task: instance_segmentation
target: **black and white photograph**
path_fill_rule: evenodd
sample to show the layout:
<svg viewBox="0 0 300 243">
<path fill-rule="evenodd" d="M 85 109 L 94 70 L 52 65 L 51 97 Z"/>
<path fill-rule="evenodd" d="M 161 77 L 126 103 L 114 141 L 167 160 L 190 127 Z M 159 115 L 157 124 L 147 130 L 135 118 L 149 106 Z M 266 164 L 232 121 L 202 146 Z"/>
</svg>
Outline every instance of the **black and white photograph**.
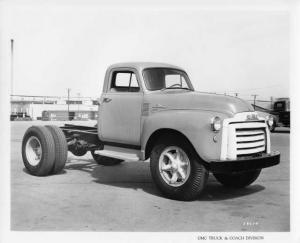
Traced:
<svg viewBox="0 0 300 243">
<path fill-rule="evenodd" d="M 237 242 L 300 242 L 300 237 L 297 229 L 299 206 L 297 139 L 296 86 L 298 70 L 296 63 L 297 47 L 296 23 L 299 18 L 299 1 L 186 1 L 124 1 L 66 0 L 58 1 L 0 1 L 1 71 L 1 125 L 5 145 L 1 149 L 3 160 L 0 211 L 3 215 L 0 226 L 3 242 L 19 241 L 38 242 L 49 236 L 47 242 L 58 241 L 131 242 L 214 242 L 218 241 Z M 68 234 L 61 238 L 60 233 Z"/>
</svg>

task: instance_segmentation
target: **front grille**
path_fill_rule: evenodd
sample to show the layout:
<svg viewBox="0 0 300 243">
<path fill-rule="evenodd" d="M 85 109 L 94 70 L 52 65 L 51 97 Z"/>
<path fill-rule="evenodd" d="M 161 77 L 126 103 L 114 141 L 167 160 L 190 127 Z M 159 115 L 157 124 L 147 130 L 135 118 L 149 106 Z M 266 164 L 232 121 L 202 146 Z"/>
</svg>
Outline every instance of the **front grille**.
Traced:
<svg viewBox="0 0 300 243">
<path fill-rule="evenodd" d="M 220 156 L 220 160 L 232 160 L 243 159 L 249 157 L 258 157 L 265 153 L 270 153 L 270 142 L 269 131 L 266 123 L 264 119 L 258 117 L 257 120 L 249 120 L 249 118 L 256 114 L 252 112 L 242 112 L 234 115 L 234 117 L 225 119 L 223 120 L 222 139 L 221 152 Z"/>
<path fill-rule="evenodd" d="M 237 128 L 235 129 L 236 139 L 236 155 L 240 157 L 242 155 L 250 155 L 265 152 L 266 148 L 266 137 L 265 128 Z"/>
</svg>

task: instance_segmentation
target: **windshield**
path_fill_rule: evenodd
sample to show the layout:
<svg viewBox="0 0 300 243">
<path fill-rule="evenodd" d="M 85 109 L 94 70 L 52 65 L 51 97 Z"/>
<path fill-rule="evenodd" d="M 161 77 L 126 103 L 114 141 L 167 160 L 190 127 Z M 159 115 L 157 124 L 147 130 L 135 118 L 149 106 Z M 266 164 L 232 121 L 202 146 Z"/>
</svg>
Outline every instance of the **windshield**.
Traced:
<svg viewBox="0 0 300 243">
<path fill-rule="evenodd" d="M 157 90 L 174 89 L 180 89 L 193 90 L 193 88 L 186 73 L 183 71 L 177 69 L 165 68 L 148 68 L 143 71 L 143 75 L 147 89 L 153 91 Z"/>
</svg>

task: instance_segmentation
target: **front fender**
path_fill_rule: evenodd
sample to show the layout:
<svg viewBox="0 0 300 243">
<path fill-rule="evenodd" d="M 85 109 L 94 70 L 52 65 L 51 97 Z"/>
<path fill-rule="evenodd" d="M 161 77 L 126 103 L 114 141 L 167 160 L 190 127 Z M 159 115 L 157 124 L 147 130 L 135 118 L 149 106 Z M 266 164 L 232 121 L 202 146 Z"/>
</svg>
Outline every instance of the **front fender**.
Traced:
<svg viewBox="0 0 300 243">
<path fill-rule="evenodd" d="M 205 161 L 210 161 L 215 160 L 220 158 L 221 148 L 222 135 L 221 131 L 217 132 L 212 132 L 210 123 L 213 116 L 218 116 L 223 119 L 228 117 L 224 114 L 211 111 L 195 110 L 168 110 L 166 111 L 159 111 L 143 117 L 142 125 L 142 130 L 141 143 L 142 151 L 144 152 L 146 148 L 147 142 L 151 136 L 154 132 L 160 129 L 172 129 L 177 131 L 183 134 L 189 140 L 200 157 Z M 212 139 L 215 137 L 216 142 Z"/>
</svg>

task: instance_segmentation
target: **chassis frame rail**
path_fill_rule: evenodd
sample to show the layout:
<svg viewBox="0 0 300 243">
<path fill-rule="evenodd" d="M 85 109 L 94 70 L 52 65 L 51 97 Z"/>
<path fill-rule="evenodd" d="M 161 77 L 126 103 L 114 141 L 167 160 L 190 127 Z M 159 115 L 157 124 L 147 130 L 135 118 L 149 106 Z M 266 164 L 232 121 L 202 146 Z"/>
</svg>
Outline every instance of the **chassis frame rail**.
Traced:
<svg viewBox="0 0 300 243">
<path fill-rule="evenodd" d="M 103 143 L 100 139 L 99 140 L 97 127 L 82 126 L 69 124 L 66 124 L 63 126 L 59 128 L 64 132 L 68 145 L 68 149 L 71 151 L 73 150 L 74 146 L 78 146 L 83 147 L 88 151 L 100 149 L 104 148 L 103 147 Z"/>
</svg>

